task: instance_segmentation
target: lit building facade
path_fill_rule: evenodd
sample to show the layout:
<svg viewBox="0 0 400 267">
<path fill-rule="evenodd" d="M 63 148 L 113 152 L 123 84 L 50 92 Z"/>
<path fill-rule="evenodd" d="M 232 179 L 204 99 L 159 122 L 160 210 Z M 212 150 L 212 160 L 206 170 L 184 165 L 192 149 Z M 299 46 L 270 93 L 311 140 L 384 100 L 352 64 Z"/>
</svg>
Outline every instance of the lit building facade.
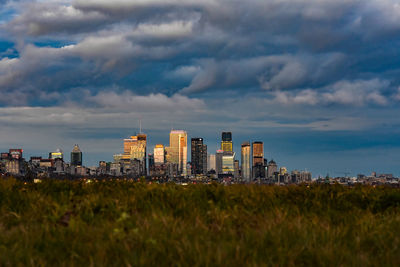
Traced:
<svg viewBox="0 0 400 267">
<path fill-rule="evenodd" d="M 124 140 L 124 152 L 122 156 L 122 161 L 135 161 L 133 165 L 135 170 L 135 174 L 139 173 L 138 175 L 147 175 L 147 169 L 146 165 L 147 157 L 146 150 L 147 152 L 147 135 L 142 133 L 135 136 L 130 136 L 132 137 Z M 138 169 L 141 171 L 136 171 Z"/>
<path fill-rule="evenodd" d="M 287 168 L 285 167 L 281 167 L 279 173 L 280 171 L 280 175 L 284 175 L 288 173 Z"/>
<path fill-rule="evenodd" d="M 244 142 L 241 146 L 241 173 L 242 179 L 249 182 L 251 178 L 251 147 L 249 142 Z"/>
<path fill-rule="evenodd" d="M 226 152 L 233 152 L 233 146 L 232 137 L 232 133 L 230 132 L 222 132 L 221 150 L 222 150 Z"/>
<path fill-rule="evenodd" d="M 170 145 L 167 149 L 166 147 L 167 155 L 167 162 L 177 164 L 178 166 L 178 170 L 179 174 L 186 176 L 187 174 L 187 132 L 182 130 L 172 130 L 170 133 Z"/>
<path fill-rule="evenodd" d="M 153 155 L 154 153 L 154 163 L 157 164 L 164 164 L 165 162 L 165 150 L 164 145 L 160 144 L 157 144 L 154 148 Z"/>
<path fill-rule="evenodd" d="M 60 149 L 58 149 L 54 152 L 50 152 L 49 155 L 49 159 L 54 159 L 52 160 L 59 159 L 63 159 L 63 151 Z"/>
<path fill-rule="evenodd" d="M 263 142 L 257 141 L 252 143 L 253 148 L 252 151 L 252 162 L 253 166 L 257 166 L 255 165 L 260 164 L 264 165 L 264 153 Z"/>
<path fill-rule="evenodd" d="M 211 171 L 212 170 L 216 171 L 216 155 L 214 154 L 210 154 L 208 155 L 207 164 L 207 171 Z"/>
<path fill-rule="evenodd" d="M 235 179 L 239 179 L 240 175 L 239 160 L 235 160 L 234 163 L 234 177 Z"/>
<path fill-rule="evenodd" d="M 276 162 L 273 160 L 272 160 L 268 162 L 267 171 L 267 177 L 269 178 L 273 177 L 276 172 L 278 172 L 278 168 Z"/>
<path fill-rule="evenodd" d="M 226 174 L 232 174 L 233 176 L 235 169 L 234 165 L 235 159 L 235 153 L 233 152 L 225 152 L 224 150 L 222 157 L 222 174 L 228 175 Z"/>
</svg>

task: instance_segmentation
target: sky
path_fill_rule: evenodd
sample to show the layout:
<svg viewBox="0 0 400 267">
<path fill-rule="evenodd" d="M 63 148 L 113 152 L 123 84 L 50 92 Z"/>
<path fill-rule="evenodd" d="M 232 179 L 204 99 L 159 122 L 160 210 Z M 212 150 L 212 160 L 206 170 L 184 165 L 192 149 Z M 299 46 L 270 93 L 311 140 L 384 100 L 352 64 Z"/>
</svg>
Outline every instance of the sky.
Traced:
<svg viewBox="0 0 400 267">
<path fill-rule="evenodd" d="M 10 148 L 23 148 L 26 158 L 33 155 L 44 156 L 60 147 L 68 155 L 76 143 L 82 148 L 85 165 L 96 165 L 99 160 L 111 161 L 113 154 L 122 153 L 122 139 L 139 132 L 139 119 L 149 140 L 148 153 L 158 143 L 168 144 L 170 129 L 185 129 L 190 137 L 203 137 L 211 154 L 218 148 L 222 131 L 232 131 L 235 151 L 240 160 L 240 144 L 245 141 L 264 141 L 265 157 L 289 169 L 310 170 L 314 177 L 328 174 L 340 177 L 344 172 L 368 174 L 372 172 L 400 174 L 400 1 L 392 0 L 172 0 L 58 0 L 24 1 L 0 0 L 0 151 L 6 151 Z"/>
</svg>

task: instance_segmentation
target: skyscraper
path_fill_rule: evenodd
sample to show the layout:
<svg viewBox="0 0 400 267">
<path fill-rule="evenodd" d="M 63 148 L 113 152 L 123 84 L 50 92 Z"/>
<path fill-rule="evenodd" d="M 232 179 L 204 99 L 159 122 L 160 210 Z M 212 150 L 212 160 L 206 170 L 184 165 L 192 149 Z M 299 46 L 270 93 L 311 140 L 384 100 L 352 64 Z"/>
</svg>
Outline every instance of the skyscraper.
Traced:
<svg viewBox="0 0 400 267">
<path fill-rule="evenodd" d="M 127 160 L 132 162 L 135 161 L 139 161 L 140 163 L 139 162 L 140 172 L 139 170 L 140 175 L 146 175 L 147 173 L 146 163 L 147 159 L 146 148 L 147 150 L 147 135 L 142 133 L 135 136 L 131 136 L 131 138 L 124 139 L 124 153 L 122 157 L 123 160 L 127 161 Z"/>
<path fill-rule="evenodd" d="M 266 171 L 265 168 L 266 167 L 264 163 L 264 155 L 263 142 L 256 141 L 258 142 L 252 142 L 252 163 L 253 167 L 252 170 L 252 174 L 253 178 L 265 178 Z"/>
<path fill-rule="evenodd" d="M 71 165 L 76 166 L 82 166 L 82 153 L 78 145 L 76 144 L 73 149 L 71 153 Z"/>
<path fill-rule="evenodd" d="M 207 171 L 211 171 L 212 170 L 216 171 L 216 158 L 215 154 L 210 154 L 208 155 L 207 166 Z"/>
<path fill-rule="evenodd" d="M 241 176 L 242 174 L 242 179 L 248 182 L 250 182 L 251 176 L 251 150 L 250 143 L 248 142 L 244 142 L 241 146 L 241 171 L 242 169 Z"/>
<path fill-rule="evenodd" d="M 257 141 L 252 143 L 253 148 L 252 155 L 252 160 L 253 166 L 256 166 L 258 163 L 263 165 L 264 163 L 264 153 L 263 142 Z"/>
<path fill-rule="evenodd" d="M 222 166 L 223 162 L 222 164 L 223 158 L 223 150 L 217 150 L 216 153 L 216 168 L 215 170 L 217 175 L 222 174 Z"/>
<path fill-rule="evenodd" d="M 267 177 L 269 178 L 273 177 L 276 172 L 278 172 L 278 170 L 276 162 L 274 160 L 270 160 L 272 161 L 269 161 L 267 169 Z"/>
<path fill-rule="evenodd" d="M 168 162 L 178 164 L 178 170 L 180 174 L 185 175 L 187 174 L 187 168 L 186 170 L 187 160 L 187 135 L 186 131 L 180 130 L 172 130 L 170 133 L 170 146 L 166 148 L 167 152 L 167 160 Z"/>
<path fill-rule="evenodd" d="M 149 153 L 148 156 L 148 165 L 150 170 L 152 169 L 155 163 L 154 156 L 154 154 Z"/>
<path fill-rule="evenodd" d="M 222 174 L 227 175 L 234 175 L 235 168 L 234 165 L 235 157 L 235 153 L 233 152 L 228 152 L 224 151 L 222 157 Z"/>
<path fill-rule="evenodd" d="M 207 146 L 203 144 L 203 138 L 192 138 L 191 141 L 191 171 L 193 175 L 202 174 L 206 174 L 207 170 Z"/>
<path fill-rule="evenodd" d="M 234 163 L 234 177 L 235 179 L 239 179 L 239 175 L 240 177 L 239 172 L 240 174 L 239 167 L 239 160 L 235 160 Z"/>
<path fill-rule="evenodd" d="M 49 159 L 54 159 L 52 160 L 59 159 L 63 159 L 63 151 L 59 148 L 54 152 L 50 152 L 49 155 Z"/>
<path fill-rule="evenodd" d="M 165 152 L 164 145 L 161 144 L 157 144 L 154 149 L 154 163 L 157 164 L 164 164 L 165 162 Z"/>
<path fill-rule="evenodd" d="M 222 132 L 221 150 L 222 150 L 226 152 L 233 152 L 233 146 L 232 137 L 232 133 L 230 132 Z"/>
</svg>

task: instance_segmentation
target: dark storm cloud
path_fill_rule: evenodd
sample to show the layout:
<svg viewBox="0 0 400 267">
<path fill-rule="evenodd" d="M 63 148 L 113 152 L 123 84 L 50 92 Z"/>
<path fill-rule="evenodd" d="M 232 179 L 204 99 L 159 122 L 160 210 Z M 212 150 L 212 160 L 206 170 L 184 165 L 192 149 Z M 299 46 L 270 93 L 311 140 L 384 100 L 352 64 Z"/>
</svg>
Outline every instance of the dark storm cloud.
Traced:
<svg viewBox="0 0 400 267">
<path fill-rule="evenodd" d="M 391 102 L 399 86 L 394 74 L 400 71 L 399 64 L 379 65 L 376 61 L 394 58 L 397 49 L 386 49 L 383 55 L 376 47 L 389 48 L 398 41 L 400 9 L 397 1 L 319 0 L 262 0 L 239 1 L 217 0 L 198 1 L 156 0 L 116 1 L 97 0 L 12 2 L 16 12 L 12 18 L 2 24 L 1 36 L 9 41 L 15 42 L 18 56 L 14 58 L 4 55 L 0 62 L 0 93 L 6 97 L 0 100 L 4 105 L 57 102 L 55 98 L 65 99 L 64 94 L 73 94 L 74 88 L 89 88 L 94 94 L 105 88 L 127 88 L 139 94 L 162 93 L 169 95 L 177 93 L 199 97 L 212 91 L 232 90 L 245 92 L 262 91 L 283 103 L 306 103 L 329 105 L 336 103 L 364 105 L 370 103 L 385 105 Z M 379 81 L 373 90 L 368 86 L 372 81 Z"/>
</svg>

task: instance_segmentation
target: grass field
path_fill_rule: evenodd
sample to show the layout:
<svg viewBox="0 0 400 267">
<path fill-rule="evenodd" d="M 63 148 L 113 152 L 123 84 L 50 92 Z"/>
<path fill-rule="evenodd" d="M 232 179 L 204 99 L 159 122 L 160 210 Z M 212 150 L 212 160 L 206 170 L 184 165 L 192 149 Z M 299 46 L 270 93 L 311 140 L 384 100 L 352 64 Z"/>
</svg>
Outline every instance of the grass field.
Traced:
<svg viewBox="0 0 400 267">
<path fill-rule="evenodd" d="M 57 266 L 86 265 L 101 266 L 135 266 L 140 265 L 163 266 L 254 266 L 258 265 L 311 266 L 315 265 L 326 266 L 400 266 L 400 189 L 377 187 L 349 187 L 323 185 L 317 186 L 290 186 L 286 187 L 245 185 L 224 186 L 220 185 L 152 185 L 122 181 L 94 182 L 90 183 L 80 182 L 47 181 L 36 184 L 25 184 L 12 179 L 0 181 L 0 266 L 36 265 Z"/>
</svg>

